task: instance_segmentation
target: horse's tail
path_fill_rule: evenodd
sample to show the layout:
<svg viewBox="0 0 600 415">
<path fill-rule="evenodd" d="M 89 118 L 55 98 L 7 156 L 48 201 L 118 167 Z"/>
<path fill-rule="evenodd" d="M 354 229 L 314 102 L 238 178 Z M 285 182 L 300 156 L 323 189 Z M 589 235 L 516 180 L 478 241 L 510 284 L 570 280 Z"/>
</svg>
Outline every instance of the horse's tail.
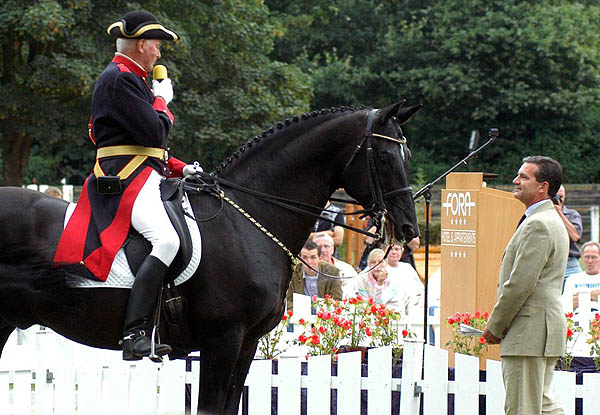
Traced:
<svg viewBox="0 0 600 415">
<path fill-rule="evenodd" d="M 39 310 L 50 310 L 54 313 L 71 312 L 77 310 L 76 297 L 68 294 L 69 281 L 75 275 L 81 275 L 81 264 L 54 267 L 51 262 L 41 256 L 39 252 L 24 248 L 17 248 L 4 251 L 0 253 L 0 320 L 20 328 L 26 328 L 40 320 L 36 317 Z"/>
</svg>

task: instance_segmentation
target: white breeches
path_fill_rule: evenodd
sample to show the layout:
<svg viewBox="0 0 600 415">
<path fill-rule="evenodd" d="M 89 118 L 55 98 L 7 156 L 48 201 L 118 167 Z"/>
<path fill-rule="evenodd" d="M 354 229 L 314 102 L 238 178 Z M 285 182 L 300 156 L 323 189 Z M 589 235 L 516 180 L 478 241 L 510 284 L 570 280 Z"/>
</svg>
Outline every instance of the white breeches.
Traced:
<svg viewBox="0 0 600 415">
<path fill-rule="evenodd" d="M 180 245 L 179 237 L 172 224 L 165 210 L 161 199 L 159 186 L 163 176 L 153 170 L 137 196 L 132 209 L 131 222 L 133 228 L 137 231 L 147 240 L 151 243 L 152 247 L 151 255 L 162 261 L 165 265 L 170 266 L 177 253 Z"/>
</svg>

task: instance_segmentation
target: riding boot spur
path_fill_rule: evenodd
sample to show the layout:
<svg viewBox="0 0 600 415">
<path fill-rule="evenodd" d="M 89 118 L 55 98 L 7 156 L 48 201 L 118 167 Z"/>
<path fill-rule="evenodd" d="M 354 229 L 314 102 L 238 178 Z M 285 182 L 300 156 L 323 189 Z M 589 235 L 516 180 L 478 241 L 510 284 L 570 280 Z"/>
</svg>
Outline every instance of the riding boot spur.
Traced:
<svg viewBox="0 0 600 415">
<path fill-rule="evenodd" d="M 168 266 L 156 257 L 148 255 L 142 263 L 136 275 L 130 294 L 126 311 L 124 326 L 123 351 L 123 360 L 139 360 L 151 354 L 151 326 L 159 295 Z M 155 353 L 160 356 L 170 353 L 172 349 L 168 344 L 155 344 Z"/>
</svg>

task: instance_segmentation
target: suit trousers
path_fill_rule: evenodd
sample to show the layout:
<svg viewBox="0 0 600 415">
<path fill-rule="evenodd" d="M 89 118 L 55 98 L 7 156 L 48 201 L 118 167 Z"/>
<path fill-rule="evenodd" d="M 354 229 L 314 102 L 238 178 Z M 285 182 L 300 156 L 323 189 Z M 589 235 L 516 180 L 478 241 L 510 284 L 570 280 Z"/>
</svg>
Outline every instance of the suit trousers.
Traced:
<svg viewBox="0 0 600 415">
<path fill-rule="evenodd" d="M 564 410 L 560 404 L 549 396 L 549 391 L 552 380 L 555 364 L 559 357 L 515 356 L 502 356 L 502 371 L 506 394 L 504 407 L 506 415 L 565 415 Z"/>
</svg>

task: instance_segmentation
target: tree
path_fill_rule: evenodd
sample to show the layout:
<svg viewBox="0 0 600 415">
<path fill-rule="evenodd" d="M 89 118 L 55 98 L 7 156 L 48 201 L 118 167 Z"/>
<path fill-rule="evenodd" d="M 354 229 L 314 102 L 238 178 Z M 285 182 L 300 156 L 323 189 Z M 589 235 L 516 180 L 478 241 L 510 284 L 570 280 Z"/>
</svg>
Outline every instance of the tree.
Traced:
<svg viewBox="0 0 600 415">
<path fill-rule="evenodd" d="M 359 103 L 380 107 L 401 98 L 423 103 L 424 107 L 405 129 L 414 153 L 413 164 L 423 169 L 431 180 L 466 155 L 468 138 L 472 129 L 479 129 L 485 137 L 489 128 L 499 128 L 501 139 L 484 151 L 476 162 L 477 169 L 498 172 L 504 182 L 512 177 L 523 156 L 542 153 L 556 158 L 563 163 L 569 181 L 591 181 L 600 179 L 592 149 L 597 141 L 593 132 L 598 129 L 599 86 L 599 8 L 589 2 L 530 1 L 512 0 L 497 2 L 474 0 L 375 2 L 365 0 L 324 2 L 313 0 L 307 8 L 278 1 L 267 1 L 279 13 L 291 13 L 285 25 L 286 32 L 275 51 L 277 56 L 301 65 L 312 74 L 315 87 L 313 106 L 322 107 Z M 325 7 L 336 12 L 325 16 Z M 296 60 L 288 55 L 295 50 Z"/>
<path fill-rule="evenodd" d="M 44 177 L 57 181 L 66 176 L 70 182 L 81 182 L 92 168 L 94 151 L 86 136 L 91 96 L 95 80 L 114 52 L 114 40 L 105 33 L 108 25 L 130 10 L 142 8 L 139 4 L 122 1 L 81 0 L 59 1 L 46 0 L 18 2 L 10 0 L 0 5 L 0 18 L 3 47 L 0 57 L 0 136 L 2 140 L 2 184 L 22 185 L 26 171 L 28 179 Z M 310 79 L 295 66 L 275 61 L 268 57 L 278 28 L 277 22 L 269 19 L 268 11 L 260 1 L 225 0 L 221 2 L 178 0 L 170 2 L 146 1 L 142 7 L 152 11 L 158 19 L 182 35 L 180 43 L 165 43 L 163 64 L 167 66 L 175 88 L 175 99 L 170 106 L 176 118 L 171 141 L 172 152 L 184 159 L 197 159 L 211 169 L 229 152 L 268 125 L 289 114 L 306 110 L 311 94 Z M 32 147 L 34 156 L 27 171 Z"/>
</svg>

